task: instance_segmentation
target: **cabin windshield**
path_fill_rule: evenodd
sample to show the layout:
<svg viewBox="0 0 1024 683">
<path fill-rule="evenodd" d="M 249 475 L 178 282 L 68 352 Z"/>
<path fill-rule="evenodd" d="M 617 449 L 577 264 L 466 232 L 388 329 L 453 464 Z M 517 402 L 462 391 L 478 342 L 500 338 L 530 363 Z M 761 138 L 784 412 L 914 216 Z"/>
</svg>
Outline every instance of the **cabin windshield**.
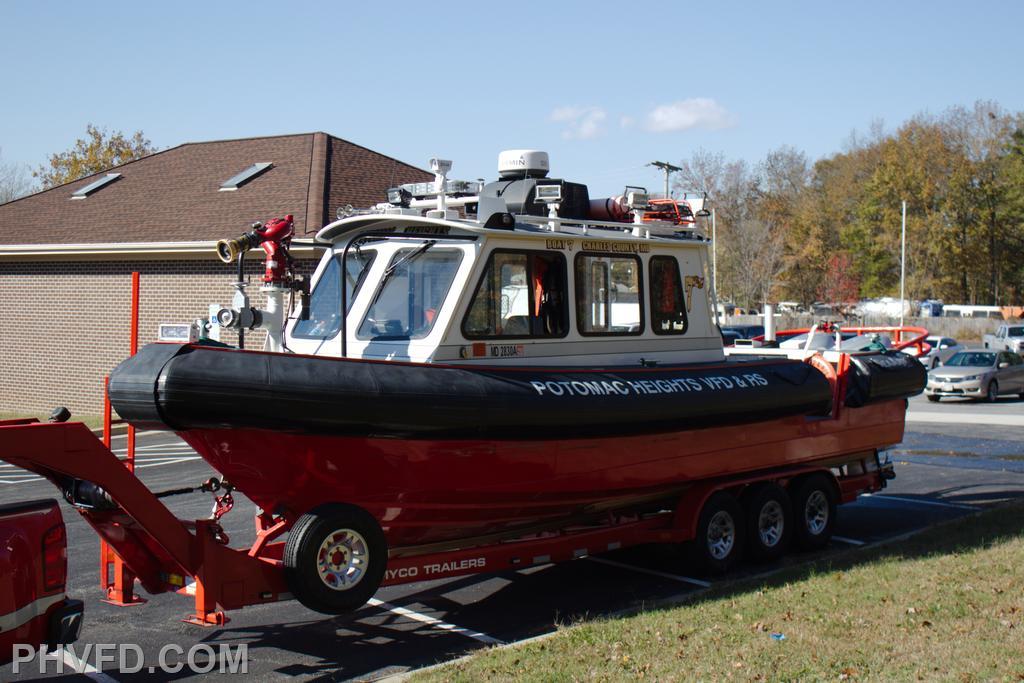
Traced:
<svg viewBox="0 0 1024 683">
<path fill-rule="evenodd" d="M 434 246 L 429 242 L 422 245 L 396 250 L 384 271 L 372 301 L 357 331 L 356 338 L 366 340 L 393 340 L 422 339 L 430 333 L 464 255 L 460 249 Z"/>
<path fill-rule="evenodd" d="M 334 337 L 341 329 L 341 285 L 340 268 L 341 254 L 331 258 L 319 279 L 311 295 L 309 320 L 297 320 L 292 331 L 292 337 L 310 339 L 328 339 Z M 347 280 L 345 310 L 349 309 L 351 303 L 358 293 L 376 256 L 376 250 L 350 251 L 346 259 L 345 275 Z"/>
</svg>

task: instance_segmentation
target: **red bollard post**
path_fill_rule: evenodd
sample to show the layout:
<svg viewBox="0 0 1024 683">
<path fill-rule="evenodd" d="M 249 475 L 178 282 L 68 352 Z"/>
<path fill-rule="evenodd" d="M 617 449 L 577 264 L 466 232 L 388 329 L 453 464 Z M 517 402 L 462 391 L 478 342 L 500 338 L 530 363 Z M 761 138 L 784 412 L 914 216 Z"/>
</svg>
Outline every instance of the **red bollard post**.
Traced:
<svg viewBox="0 0 1024 683">
<path fill-rule="evenodd" d="M 129 606 L 142 604 L 147 601 L 134 594 L 135 577 L 118 554 L 105 543 L 101 543 L 101 586 L 106 592 L 105 602 L 119 606 Z M 138 339 L 140 296 L 140 276 L 138 272 L 132 272 L 132 293 L 130 339 L 130 355 L 136 355 L 138 348 Z M 109 377 L 106 377 L 104 387 L 104 443 L 109 449 L 111 442 L 111 409 L 108 391 Z M 129 425 L 127 431 L 127 451 L 125 464 L 130 472 L 134 472 L 135 459 L 136 435 L 134 426 Z"/>
</svg>

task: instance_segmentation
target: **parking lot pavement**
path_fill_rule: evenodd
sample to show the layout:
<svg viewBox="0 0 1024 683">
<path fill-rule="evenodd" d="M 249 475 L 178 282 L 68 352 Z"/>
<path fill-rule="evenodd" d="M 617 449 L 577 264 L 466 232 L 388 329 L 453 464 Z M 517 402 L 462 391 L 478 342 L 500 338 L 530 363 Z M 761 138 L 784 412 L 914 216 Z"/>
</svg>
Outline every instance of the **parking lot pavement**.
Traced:
<svg viewBox="0 0 1024 683">
<path fill-rule="evenodd" d="M 995 433 L 1007 433 L 1009 428 L 1018 428 L 1024 425 L 1024 400 L 1017 396 L 1002 396 L 993 403 L 962 398 L 944 398 L 939 402 L 931 402 L 922 394 L 910 399 L 907 423 L 909 430 L 925 428 L 935 425 L 947 425 L 955 428 L 958 425 L 982 426 L 996 429 Z"/>
<path fill-rule="evenodd" d="M 63 507 L 69 529 L 69 593 L 86 601 L 86 622 L 75 652 L 81 654 L 85 645 L 129 642 L 139 645 L 150 664 L 162 647 L 174 643 L 185 651 L 196 645 L 247 645 L 249 673 L 261 679 L 296 677 L 302 680 L 372 680 L 445 661 L 484 647 L 534 637 L 578 621 L 676 602 L 705 589 L 706 578 L 693 576 L 677 549 L 661 546 L 636 547 L 562 564 L 381 589 L 372 603 L 353 614 L 331 618 L 311 612 L 294 601 L 248 608 L 230 613 L 231 621 L 224 628 L 204 629 L 180 623 L 192 607 L 190 598 L 169 594 L 148 597 L 146 605 L 121 609 L 101 602 L 98 581 L 98 539 L 70 506 Z M 1024 435 L 970 422 L 970 416 L 951 407 L 949 424 L 909 422 L 905 443 L 891 451 L 898 476 L 885 491 L 841 508 L 833 544 L 820 553 L 796 553 L 784 559 L 785 566 L 902 536 L 1024 495 L 1024 474 L 1014 464 L 1024 460 Z M 154 491 L 196 484 L 215 473 L 172 435 L 149 433 L 140 436 L 139 463 L 139 475 Z M 235 546 L 251 544 L 253 504 L 238 495 L 236 509 L 222 521 Z M 57 496 L 48 482 L 20 479 L 18 483 L 0 484 L 0 502 Z M 202 518 L 209 513 L 211 498 L 207 493 L 168 498 L 169 507 L 182 518 Z M 36 671 L 13 675 L 10 666 L 0 669 L 1 680 L 76 679 L 67 665 L 62 676 L 53 669 L 43 677 Z M 148 674 L 110 671 L 89 674 L 92 680 L 131 681 Z M 759 575 L 773 567 L 747 566 L 714 582 Z M 198 679 L 204 676 L 183 671 L 175 679 Z M 951 441 L 942 431 L 955 428 L 959 441 Z M 948 446 L 938 455 L 934 454 L 936 442 Z M 1023 410 L 1024 404 L 1007 405 L 1006 410 Z M 987 466 L 992 462 L 1009 464 L 1003 468 Z"/>
</svg>

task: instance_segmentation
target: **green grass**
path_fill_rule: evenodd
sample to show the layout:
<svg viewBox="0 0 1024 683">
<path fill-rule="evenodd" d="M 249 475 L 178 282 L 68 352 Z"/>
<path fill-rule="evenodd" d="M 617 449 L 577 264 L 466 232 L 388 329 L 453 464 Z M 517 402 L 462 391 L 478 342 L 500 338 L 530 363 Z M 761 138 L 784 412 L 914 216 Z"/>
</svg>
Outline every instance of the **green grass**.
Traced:
<svg viewBox="0 0 1024 683">
<path fill-rule="evenodd" d="M 563 627 L 552 637 L 524 645 L 487 650 L 467 660 L 414 676 L 415 681 L 534 680 L 538 681 L 701 680 L 959 680 L 1024 681 L 1024 504 L 1017 503 L 939 526 L 899 543 L 850 551 L 826 561 L 791 568 L 770 577 L 712 589 L 677 607 L 642 612 L 627 618 L 599 620 Z M 784 633 L 785 640 L 773 640 L 772 633 Z"/>
</svg>

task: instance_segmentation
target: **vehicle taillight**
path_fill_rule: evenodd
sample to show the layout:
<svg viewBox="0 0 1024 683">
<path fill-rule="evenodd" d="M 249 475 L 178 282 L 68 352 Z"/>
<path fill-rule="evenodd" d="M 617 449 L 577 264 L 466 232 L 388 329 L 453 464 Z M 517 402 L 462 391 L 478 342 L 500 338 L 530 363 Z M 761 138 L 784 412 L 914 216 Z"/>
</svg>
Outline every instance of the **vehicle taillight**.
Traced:
<svg viewBox="0 0 1024 683">
<path fill-rule="evenodd" d="M 52 528 L 44 534 L 42 551 L 43 563 L 43 577 L 44 589 L 48 591 L 63 588 L 66 582 L 67 566 L 66 537 L 65 526 L 61 524 Z"/>
</svg>

